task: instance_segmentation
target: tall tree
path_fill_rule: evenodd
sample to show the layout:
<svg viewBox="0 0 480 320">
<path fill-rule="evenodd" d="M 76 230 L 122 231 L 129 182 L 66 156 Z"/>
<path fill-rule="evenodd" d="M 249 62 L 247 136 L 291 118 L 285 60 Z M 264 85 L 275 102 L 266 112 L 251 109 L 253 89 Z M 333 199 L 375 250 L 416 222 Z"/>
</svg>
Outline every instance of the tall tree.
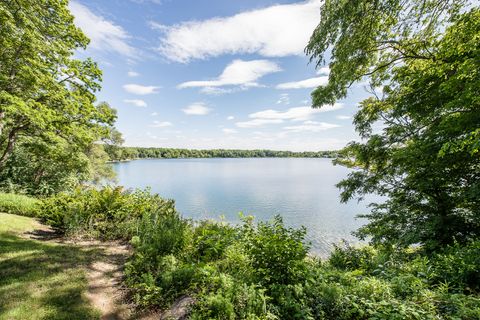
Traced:
<svg viewBox="0 0 480 320">
<path fill-rule="evenodd" d="M 316 88 L 312 95 L 314 107 L 330 104 L 346 96 L 349 88 L 355 82 L 366 80 L 371 81 L 373 86 L 379 85 L 390 78 L 392 68 L 409 60 L 429 60 L 433 58 L 431 50 L 432 44 L 446 26 L 457 18 L 462 9 L 468 4 L 469 0 L 325 0 L 320 11 L 320 22 L 314 31 L 305 51 L 318 66 L 323 64 L 329 59 L 330 72 L 328 85 Z"/>
<path fill-rule="evenodd" d="M 322 59 L 328 46 L 333 45 L 330 80 L 327 86 L 318 88 L 312 93 L 315 107 L 346 96 L 349 84 L 367 77 L 371 81 L 372 97 L 363 101 L 353 121 L 363 141 L 351 143 L 343 151 L 337 162 L 357 169 L 339 184 L 344 201 L 370 193 L 377 193 L 388 197 L 384 203 L 373 205 L 371 213 L 364 216 L 370 221 L 356 233 L 363 238 L 370 236 L 373 242 L 403 245 L 420 243 L 430 250 L 436 250 L 456 240 L 461 242 L 480 237 L 480 10 L 476 8 L 460 8 L 461 1 L 392 1 L 386 0 L 340 1 L 325 1 L 322 17 L 328 12 L 337 14 L 338 25 L 322 21 L 313 36 L 308 48 L 315 58 Z M 384 130 L 374 130 L 374 124 L 383 123 Z M 410 19 L 404 15 L 412 11 L 417 13 Z"/>
<path fill-rule="evenodd" d="M 72 58 L 75 50 L 85 48 L 90 40 L 73 24 L 73 15 L 68 11 L 68 0 L 5 0 L 0 3 L 0 173 L 13 153 L 19 139 L 23 137 L 36 137 L 44 141 L 55 139 L 63 139 L 73 150 L 84 150 L 101 137 L 108 134 L 115 119 L 115 113 L 103 104 L 95 105 L 95 93 L 100 87 L 101 72 L 91 59 L 80 60 Z"/>
</svg>

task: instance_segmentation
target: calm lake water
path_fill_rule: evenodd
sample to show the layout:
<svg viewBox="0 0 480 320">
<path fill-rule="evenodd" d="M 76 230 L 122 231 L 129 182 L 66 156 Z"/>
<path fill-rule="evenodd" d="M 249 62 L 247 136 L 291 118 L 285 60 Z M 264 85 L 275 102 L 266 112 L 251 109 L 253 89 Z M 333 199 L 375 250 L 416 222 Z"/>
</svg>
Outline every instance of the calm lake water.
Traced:
<svg viewBox="0 0 480 320">
<path fill-rule="evenodd" d="M 150 187 L 152 191 L 159 193 L 162 197 L 175 199 L 177 209 L 186 217 L 199 219 L 204 218 L 219 219 L 221 215 L 228 221 L 234 223 L 239 221 L 239 212 L 253 215 L 260 220 L 268 220 L 276 214 L 282 215 L 286 224 L 293 227 L 306 226 L 308 231 L 307 238 L 312 244 L 312 252 L 324 256 L 331 250 L 332 244 L 345 239 L 351 242 L 357 241 L 350 233 L 365 222 L 354 217 L 358 214 L 368 212 L 366 203 L 353 201 L 341 205 L 339 198 L 339 190 L 334 186 L 349 173 L 349 169 L 339 166 L 333 166 L 330 159 L 280 158 L 247 158 L 245 159 L 171 159 L 139 160 L 114 164 L 119 184 L 129 188 L 141 188 Z"/>
</svg>

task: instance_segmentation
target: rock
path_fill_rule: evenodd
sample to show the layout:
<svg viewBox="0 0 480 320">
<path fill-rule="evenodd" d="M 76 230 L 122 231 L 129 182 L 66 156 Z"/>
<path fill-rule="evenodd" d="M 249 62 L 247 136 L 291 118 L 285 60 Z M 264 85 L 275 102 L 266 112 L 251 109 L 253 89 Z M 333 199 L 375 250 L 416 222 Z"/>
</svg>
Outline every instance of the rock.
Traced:
<svg viewBox="0 0 480 320">
<path fill-rule="evenodd" d="M 161 315 L 160 320 L 183 320 L 187 319 L 190 307 L 195 303 L 195 301 L 192 297 L 186 296 L 182 296 L 174 302 L 170 309 L 165 312 Z"/>
</svg>

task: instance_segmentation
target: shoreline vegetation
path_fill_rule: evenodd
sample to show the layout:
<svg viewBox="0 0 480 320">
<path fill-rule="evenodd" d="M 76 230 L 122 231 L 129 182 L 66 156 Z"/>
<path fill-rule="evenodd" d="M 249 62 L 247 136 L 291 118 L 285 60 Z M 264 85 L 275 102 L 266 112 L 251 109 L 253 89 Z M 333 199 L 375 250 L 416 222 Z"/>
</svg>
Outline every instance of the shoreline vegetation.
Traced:
<svg viewBox="0 0 480 320">
<path fill-rule="evenodd" d="M 235 225 L 217 221 L 184 219 L 175 209 L 174 202 L 142 190 L 125 191 L 121 188 L 104 187 L 100 189 L 88 187 L 46 198 L 26 209 L 28 213 L 35 211 L 38 219 L 52 228 L 64 239 L 112 241 L 128 244 L 130 252 L 123 269 L 127 303 L 138 313 L 179 314 L 190 319 L 367 319 L 373 316 L 379 319 L 480 319 L 480 276 L 478 270 L 480 263 L 480 241 L 475 241 L 465 244 L 452 244 L 435 253 L 427 253 L 424 248 L 395 248 L 372 246 L 353 247 L 346 243 L 337 244 L 328 259 L 322 259 L 308 255 L 309 245 L 305 240 L 305 228 L 296 229 L 286 227 L 280 215 L 267 222 L 256 222 L 252 216 L 243 216 L 243 224 Z M 9 319 L 23 319 L 10 315 L 15 314 L 15 296 L 6 299 L 10 304 L 3 315 L 9 315 Z M 72 303 L 87 289 L 83 286 L 76 289 L 76 296 L 64 303 Z M 42 264 L 56 263 L 57 258 L 46 256 Z M 60 319 L 67 319 L 63 305 L 58 310 Z M 3 240 L 18 244 L 22 240 L 5 236 Z M 36 307 L 43 312 L 48 306 L 36 301 Z M 0 281 L 0 292 L 8 286 Z M 15 249 L 8 249 L 6 254 L 15 254 Z"/>
<path fill-rule="evenodd" d="M 287 151 L 265 150 L 258 149 L 254 150 L 228 149 L 192 149 L 170 148 L 142 147 L 127 147 L 112 145 L 105 145 L 104 148 L 109 158 L 109 162 L 119 162 L 143 159 L 176 159 L 199 158 L 330 158 L 332 159 L 338 157 L 339 151 L 309 151 L 299 152 Z"/>
</svg>

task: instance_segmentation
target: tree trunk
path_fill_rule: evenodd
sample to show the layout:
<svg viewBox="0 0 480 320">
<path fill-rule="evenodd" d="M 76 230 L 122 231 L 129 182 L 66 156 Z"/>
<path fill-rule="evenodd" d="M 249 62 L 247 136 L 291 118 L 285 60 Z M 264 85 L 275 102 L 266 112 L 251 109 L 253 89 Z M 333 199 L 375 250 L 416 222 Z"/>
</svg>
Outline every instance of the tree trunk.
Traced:
<svg viewBox="0 0 480 320">
<path fill-rule="evenodd" d="M 3 130 L 4 125 L 3 121 L 5 117 L 5 112 L 0 110 L 0 137 L 1 137 Z"/>
<path fill-rule="evenodd" d="M 13 152 L 14 147 L 16 142 L 18 131 L 21 129 L 17 128 L 11 130 L 8 136 L 8 141 L 7 145 L 3 154 L 0 158 L 0 170 L 1 172 L 4 167 L 6 162 Z"/>
</svg>

